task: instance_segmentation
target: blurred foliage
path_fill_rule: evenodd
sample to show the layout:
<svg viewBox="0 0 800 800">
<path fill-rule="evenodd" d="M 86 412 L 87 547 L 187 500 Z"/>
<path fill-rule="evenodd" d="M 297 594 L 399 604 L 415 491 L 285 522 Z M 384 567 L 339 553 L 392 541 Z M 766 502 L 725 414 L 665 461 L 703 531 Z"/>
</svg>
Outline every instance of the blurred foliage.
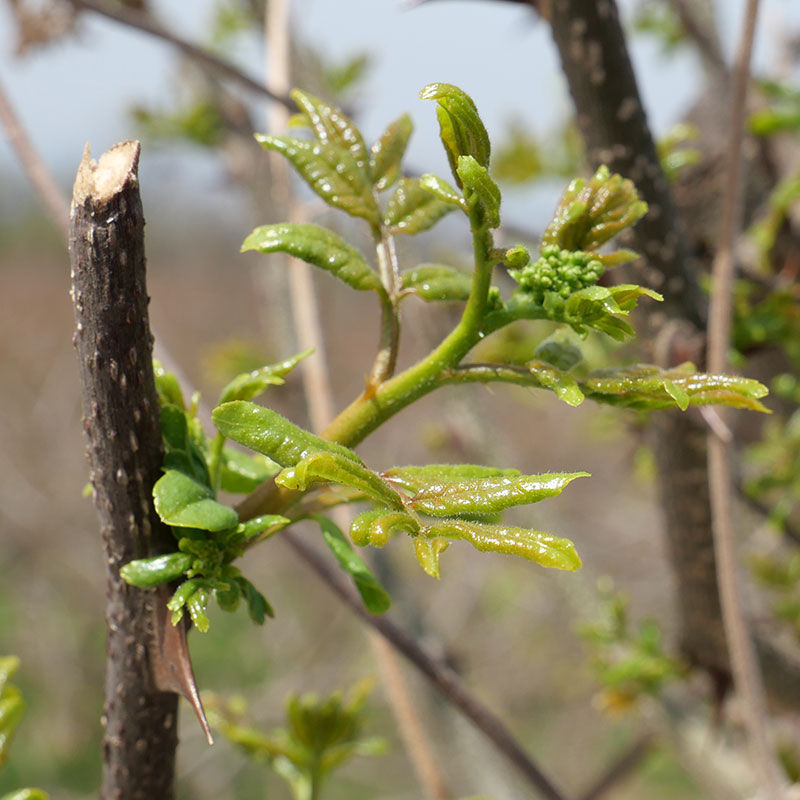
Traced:
<svg viewBox="0 0 800 800">
<path fill-rule="evenodd" d="M 665 54 L 670 54 L 677 50 L 679 46 L 685 42 L 686 38 L 682 24 L 673 6 L 664 0 L 638 0 L 633 16 L 633 26 L 635 31 L 652 36 L 660 43 L 662 50 Z"/>
<path fill-rule="evenodd" d="M 511 185 L 522 184 L 544 177 L 568 177 L 580 170 L 583 157 L 583 144 L 576 127 L 572 122 L 566 124 L 556 134 L 542 138 L 537 137 L 526 123 L 520 119 L 515 119 L 508 123 L 504 137 L 496 147 L 492 160 L 492 175 L 499 182 Z"/>
<path fill-rule="evenodd" d="M 597 620 L 583 622 L 578 631 L 589 647 L 593 668 L 602 689 L 598 697 L 598 706 L 611 714 L 624 713 L 632 709 L 645 696 L 656 696 L 668 682 L 686 675 L 686 667 L 665 652 L 659 625 L 653 619 L 644 619 L 634 625 L 630 618 L 628 597 L 615 591 L 611 578 L 603 578 L 598 583 Z"/>
<path fill-rule="evenodd" d="M 19 667 L 19 659 L 14 656 L 1 656 L 0 661 L 0 771 L 7 762 L 10 745 L 16 730 L 25 713 L 25 704 L 20 690 L 14 685 L 9 682 Z M 39 789 L 27 788 L 16 790 L 4 795 L 0 800 L 48 800 L 48 795 Z"/>
<path fill-rule="evenodd" d="M 364 707 L 373 683 L 365 679 L 344 697 L 339 691 L 322 700 L 316 694 L 292 695 L 286 701 L 286 726 L 267 734 L 245 722 L 246 704 L 242 698 L 234 698 L 226 702 L 221 697 L 204 693 L 203 698 L 212 727 L 235 745 L 252 761 L 268 765 L 287 782 L 295 800 L 321 800 L 324 788 L 332 774 L 356 756 L 380 756 L 388 749 L 384 739 L 362 737 L 365 714 Z"/>
<path fill-rule="evenodd" d="M 700 132 L 698 128 L 690 123 L 682 122 L 671 127 L 663 137 L 657 142 L 657 150 L 665 176 L 670 181 L 675 181 L 682 169 L 698 164 L 702 159 L 702 152 L 692 145 L 700 138 Z"/>
<path fill-rule="evenodd" d="M 766 108 L 760 108 L 752 113 L 749 118 L 749 129 L 755 136 L 770 136 L 780 132 L 800 132 L 800 89 L 788 82 L 769 80 L 765 80 L 758 83 L 760 91 L 767 104 Z"/>
<path fill-rule="evenodd" d="M 775 618 L 788 624 L 798 642 L 800 642 L 800 546 L 786 542 L 772 553 L 755 555 L 750 558 L 750 567 L 761 586 L 767 588 L 771 601 L 771 609 Z"/>
</svg>

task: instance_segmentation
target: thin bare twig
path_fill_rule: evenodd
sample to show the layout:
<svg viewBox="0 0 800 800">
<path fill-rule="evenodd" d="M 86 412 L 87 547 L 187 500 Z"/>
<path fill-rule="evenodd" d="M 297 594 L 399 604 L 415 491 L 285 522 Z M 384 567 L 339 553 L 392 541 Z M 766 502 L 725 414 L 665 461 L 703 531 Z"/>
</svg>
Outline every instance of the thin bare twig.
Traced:
<svg viewBox="0 0 800 800">
<path fill-rule="evenodd" d="M 606 793 L 607 791 L 626 777 L 638 766 L 651 749 L 656 736 L 651 732 L 647 732 L 638 738 L 620 757 L 615 760 L 602 776 L 587 790 L 580 796 L 580 800 L 596 800 Z"/>
<path fill-rule="evenodd" d="M 187 56 L 207 67 L 223 77 L 233 81 L 248 89 L 281 104 L 293 111 L 296 106 L 286 93 L 274 91 L 262 83 L 248 76 L 230 62 L 215 55 L 202 48 L 191 43 L 169 31 L 150 15 L 122 5 L 108 3 L 103 0 L 70 0 L 77 9 L 89 10 L 130 27 L 143 31 L 172 44 Z"/>
<path fill-rule="evenodd" d="M 782 796 L 784 780 L 769 739 L 762 681 L 755 649 L 747 624 L 743 599 L 738 577 L 733 512 L 734 492 L 730 463 L 732 445 L 712 433 L 708 436 L 709 474 L 714 544 L 724 624 L 729 644 L 734 683 L 744 703 L 744 718 L 751 755 L 762 789 L 769 800 L 777 800 Z M 741 176 L 745 110 L 751 55 L 758 9 L 758 0 L 748 0 L 733 76 L 725 203 L 719 244 L 712 268 L 713 278 L 708 330 L 708 370 L 713 373 L 723 373 L 726 368 L 732 322 L 732 296 L 735 242 L 741 222 L 742 183 Z"/>
<path fill-rule="evenodd" d="M 65 193 L 60 188 L 39 154 L 34 148 L 1 84 L 0 87 L 0 121 L 5 129 L 9 140 L 33 188 L 48 212 L 51 219 L 67 240 L 69 233 L 70 206 Z"/>
</svg>

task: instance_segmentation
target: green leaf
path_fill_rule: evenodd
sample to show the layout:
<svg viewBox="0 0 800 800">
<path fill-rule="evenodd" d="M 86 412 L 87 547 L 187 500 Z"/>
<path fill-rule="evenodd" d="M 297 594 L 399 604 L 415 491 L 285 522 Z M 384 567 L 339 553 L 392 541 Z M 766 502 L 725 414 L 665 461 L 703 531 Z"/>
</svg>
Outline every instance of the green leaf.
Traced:
<svg viewBox="0 0 800 800">
<path fill-rule="evenodd" d="M 249 494 L 265 481 L 272 477 L 280 471 L 280 466 L 263 456 L 250 455 L 231 448 L 224 448 L 220 466 L 220 487 L 224 492 Z"/>
<path fill-rule="evenodd" d="M 324 538 L 342 568 L 351 575 L 366 607 L 372 614 L 383 614 L 391 607 L 391 599 L 387 593 L 354 550 L 341 531 L 331 520 L 321 515 L 312 515 L 320 526 Z"/>
<path fill-rule="evenodd" d="M 416 234 L 430 229 L 444 216 L 454 210 L 454 206 L 441 200 L 421 186 L 417 178 L 402 178 L 399 183 L 387 206 L 384 222 L 392 234 Z"/>
<path fill-rule="evenodd" d="M 213 420 L 219 431 L 225 436 L 267 456 L 283 467 L 294 466 L 307 456 L 317 452 L 337 453 L 358 463 L 362 463 L 356 453 L 338 444 L 324 440 L 300 428 L 270 409 L 245 401 L 235 401 L 218 406 L 212 413 Z"/>
<path fill-rule="evenodd" d="M 413 293 L 426 301 L 466 301 L 469 297 L 472 284 L 471 276 L 452 267 L 436 264 L 423 264 L 401 275 L 401 285 L 404 292 Z"/>
<path fill-rule="evenodd" d="M 486 167 L 481 165 L 471 156 L 459 156 L 457 163 L 457 173 L 464 189 L 466 202 L 469 206 L 474 202 L 480 206 L 485 224 L 490 228 L 497 228 L 500 224 L 500 212 L 501 196 L 500 189 L 490 176 Z"/>
<path fill-rule="evenodd" d="M 259 535 L 270 528 L 282 529 L 292 522 L 289 518 L 278 515 L 263 515 L 246 521 L 240 524 L 238 531 L 242 534 L 244 539 L 247 540 Z"/>
<path fill-rule="evenodd" d="M 207 613 L 209 594 L 208 590 L 201 586 L 186 600 L 186 605 L 193 623 L 195 627 L 199 632 L 204 633 L 208 631 L 210 627 L 210 622 Z"/>
<path fill-rule="evenodd" d="M 356 516 L 351 524 L 350 533 L 351 538 L 356 545 L 382 547 L 387 543 L 390 536 L 400 531 L 404 531 L 413 534 L 419 531 L 419 523 L 415 518 L 402 511 L 393 511 L 383 508 L 365 512 Z"/>
<path fill-rule="evenodd" d="M 310 142 L 288 137 L 277 137 L 257 134 L 256 138 L 263 147 L 282 153 L 292 164 L 298 173 L 315 193 L 331 206 L 338 208 L 353 216 L 365 219 L 375 228 L 380 225 L 380 212 L 372 193 L 371 185 L 348 150 L 319 142 Z"/>
<path fill-rule="evenodd" d="M 224 387 L 220 396 L 219 404 L 236 400 L 251 400 L 265 391 L 269 385 L 280 385 L 284 383 L 283 377 L 295 368 L 298 363 L 312 354 L 314 349 L 309 349 L 279 363 L 265 366 L 253 371 L 238 375 Z"/>
<path fill-rule="evenodd" d="M 286 469 L 276 477 L 275 482 L 285 488 L 304 491 L 311 485 L 318 482 L 339 484 L 358 490 L 374 500 L 391 508 L 403 509 L 402 499 L 392 487 L 378 475 L 361 464 L 342 454 L 327 452 L 315 452 L 305 457 L 294 466 Z"/>
<path fill-rule="evenodd" d="M 427 528 L 426 535 L 434 537 L 446 537 L 466 540 L 477 549 L 484 552 L 497 552 L 522 557 L 546 567 L 575 571 L 581 567 L 581 561 L 571 541 L 540 532 L 521 528 L 502 525 L 491 525 L 448 519 L 437 523 Z"/>
<path fill-rule="evenodd" d="M 193 565 L 194 559 L 192 555 L 180 552 L 175 552 L 170 554 L 130 561 L 120 569 L 120 575 L 127 583 L 142 588 L 149 588 L 176 580 Z"/>
<path fill-rule="evenodd" d="M 678 406 L 685 409 L 689 405 L 721 405 L 770 413 L 758 400 L 769 392 L 767 388 L 755 380 L 734 376 L 721 376 L 696 373 L 694 365 L 688 362 L 666 371 L 651 365 L 641 365 L 614 369 L 594 370 L 582 383 L 582 387 L 587 396 L 596 401 L 635 409 L 654 410 Z"/>
<path fill-rule="evenodd" d="M 408 114 L 404 114 L 389 125 L 380 138 L 372 146 L 369 164 L 371 179 L 377 191 L 382 191 L 390 187 L 400 176 L 400 167 L 413 127 L 412 120 Z"/>
<path fill-rule="evenodd" d="M 10 745 L 16 729 L 24 716 L 26 708 L 22 694 L 16 686 L 7 684 L 0 698 L 0 770 L 7 759 Z"/>
<path fill-rule="evenodd" d="M 451 205 L 458 207 L 467 212 L 466 202 L 461 194 L 444 180 L 433 174 L 425 174 L 420 179 L 420 186 L 427 191 L 430 192 L 440 200 Z"/>
<path fill-rule="evenodd" d="M 472 99 L 458 87 L 444 83 L 434 83 L 427 86 L 420 92 L 420 99 L 432 99 L 437 101 L 437 116 L 440 126 L 440 137 L 445 147 L 453 175 L 461 186 L 457 169 L 459 156 L 472 156 L 481 166 L 488 167 L 491 149 L 488 135 Z"/>
<path fill-rule="evenodd" d="M 250 581 L 243 577 L 239 577 L 237 581 L 245 597 L 248 607 L 248 611 L 251 618 L 257 625 L 263 625 L 265 620 L 265 615 L 274 619 L 275 613 L 273 609 L 262 593 L 260 593 Z"/>
<path fill-rule="evenodd" d="M 432 577 L 439 579 L 440 575 L 439 556 L 449 547 L 449 542 L 444 538 L 427 538 L 422 536 L 418 536 L 414 539 L 415 553 L 416 557 L 425 572 Z"/>
<path fill-rule="evenodd" d="M 203 585 L 203 580 L 198 578 L 193 578 L 183 582 L 178 587 L 167 604 L 167 609 L 173 612 L 171 620 L 173 626 L 179 623 L 183 615 L 183 608 L 188 600 L 199 587 Z"/>
<path fill-rule="evenodd" d="M 332 274 L 355 289 L 383 291 L 381 281 L 360 253 L 331 231 L 318 225 L 303 223 L 280 223 L 256 228 L 245 240 L 241 248 L 242 252 L 255 250 L 262 253 L 285 252 Z"/>
<path fill-rule="evenodd" d="M 554 335 L 553 337 L 549 337 L 543 341 L 538 345 L 534 354 L 538 360 L 544 361 L 560 370 L 566 371 L 570 369 L 582 360 L 582 353 L 580 349 L 574 345 L 568 342 L 562 341 Z"/>
<path fill-rule="evenodd" d="M 200 483 L 210 487 L 210 479 L 204 454 L 200 447 L 191 434 L 187 413 L 174 405 L 166 405 L 161 408 L 160 423 L 165 450 L 163 469 L 177 470 L 184 473 Z"/>
<path fill-rule="evenodd" d="M 584 399 L 584 395 L 575 379 L 567 373 L 543 361 L 532 361 L 526 365 L 530 371 L 539 381 L 543 388 L 553 391 L 560 400 L 574 407 L 580 405 Z"/>
<path fill-rule="evenodd" d="M 153 364 L 155 381 L 159 404 L 162 406 L 171 404 L 176 406 L 182 410 L 186 408 L 181 388 L 177 379 L 174 374 L 165 370 L 159 361 L 154 360 Z"/>
<path fill-rule="evenodd" d="M 219 531 L 238 526 L 239 520 L 235 510 L 216 501 L 211 489 L 178 470 L 168 470 L 156 483 L 153 490 L 156 511 L 164 522 L 177 527 L 198 528 L 209 531 Z"/>
<path fill-rule="evenodd" d="M 411 492 L 417 492 L 432 483 L 441 484 L 449 482 L 454 483 L 474 480 L 504 477 L 515 477 L 520 475 L 519 470 L 495 468 L 481 465 L 461 464 L 440 464 L 436 465 L 394 467 L 381 474 L 392 483 Z"/>
<path fill-rule="evenodd" d="M 579 477 L 588 477 L 588 472 L 574 473 L 549 473 L 538 475 L 502 476 L 459 482 L 432 482 L 420 489 L 409 502 L 416 511 L 435 516 L 447 516 L 468 513 L 492 513 L 518 505 L 527 504 L 558 495 L 573 480 Z"/>
<path fill-rule="evenodd" d="M 306 115 L 317 139 L 322 143 L 329 143 L 348 152 L 359 169 L 363 171 L 366 179 L 367 175 L 368 152 L 360 131 L 348 117 L 340 110 L 311 95 L 296 89 L 291 92 L 292 98 Z"/>
</svg>

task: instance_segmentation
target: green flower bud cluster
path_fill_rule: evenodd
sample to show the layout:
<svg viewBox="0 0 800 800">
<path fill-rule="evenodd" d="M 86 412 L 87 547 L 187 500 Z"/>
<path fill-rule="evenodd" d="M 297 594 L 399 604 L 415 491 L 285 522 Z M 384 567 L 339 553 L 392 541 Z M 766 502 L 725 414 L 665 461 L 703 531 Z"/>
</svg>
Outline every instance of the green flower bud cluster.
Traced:
<svg viewBox="0 0 800 800">
<path fill-rule="evenodd" d="M 596 254 L 562 249 L 557 245 L 544 245 L 541 249 L 541 257 L 534 262 L 518 270 L 510 270 L 509 273 L 519 285 L 519 291 L 533 296 L 536 301 L 542 302 L 546 294 L 552 292 L 564 298 L 576 291 L 595 284 L 604 271 L 603 265 Z"/>
</svg>

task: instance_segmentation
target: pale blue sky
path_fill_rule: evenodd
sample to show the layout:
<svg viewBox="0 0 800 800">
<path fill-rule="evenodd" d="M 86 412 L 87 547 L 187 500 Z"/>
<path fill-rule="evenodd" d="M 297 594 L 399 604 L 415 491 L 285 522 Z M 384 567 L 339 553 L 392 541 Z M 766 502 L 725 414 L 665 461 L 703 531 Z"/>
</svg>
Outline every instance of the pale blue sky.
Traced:
<svg viewBox="0 0 800 800">
<path fill-rule="evenodd" d="M 373 70 L 358 104 L 359 121 L 369 139 L 378 135 L 386 122 L 408 109 L 417 124 L 409 158 L 417 169 L 446 171 L 431 104 L 416 100 L 419 88 L 432 81 L 456 82 L 473 96 L 492 136 L 499 137 L 509 119 L 518 115 L 543 132 L 566 116 L 569 107 L 547 26 L 537 21 L 526 8 L 511 3 L 443 0 L 411 8 L 398 0 L 295 0 L 294 16 L 305 37 L 329 54 L 342 57 L 365 49 L 373 55 Z M 134 102 L 163 102 L 169 99 L 169 77 L 176 60 L 168 45 L 115 24 L 86 15 L 81 35 L 19 60 L 13 59 L 8 6 L 0 3 L 0 79 L 44 157 L 68 186 L 86 140 L 91 140 L 95 154 L 136 132 L 126 112 Z M 653 128 L 660 132 L 680 116 L 695 92 L 698 75 L 693 57 L 686 53 L 665 60 L 654 43 L 639 36 L 632 50 Z M 189 39 L 200 36 L 214 0 L 159 0 L 154 4 L 162 18 Z M 215 183 L 218 169 L 212 159 L 176 159 L 173 155 L 154 155 L 149 161 L 154 177 Z M 800 21 L 800 3 L 789 0 L 765 0 L 756 63 L 764 64 L 771 56 L 766 45 L 772 34 Z M 732 48 L 743 1 L 724 0 L 725 45 Z M 257 78 L 263 74 L 263 56 L 255 44 L 236 54 L 241 67 Z M 0 135 L 0 177 L 19 175 L 9 146 Z"/>
</svg>

